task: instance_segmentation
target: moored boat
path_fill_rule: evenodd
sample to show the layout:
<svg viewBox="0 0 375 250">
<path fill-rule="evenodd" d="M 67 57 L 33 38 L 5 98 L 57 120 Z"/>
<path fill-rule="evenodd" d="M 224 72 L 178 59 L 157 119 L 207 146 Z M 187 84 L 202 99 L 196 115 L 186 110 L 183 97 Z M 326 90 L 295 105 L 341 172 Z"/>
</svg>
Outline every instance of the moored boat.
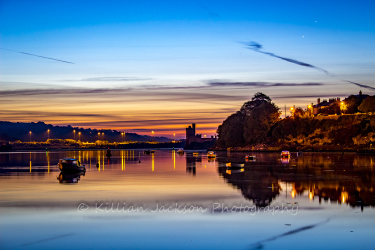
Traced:
<svg viewBox="0 0 375 250">
<path fill-rule="evenodd" d="M 255 156 L 253 155 L 246 155 L 245 158 L 247 160 L 255 160 Z"/>
<path fill-rule="evenodd" d="M 226 167 L 231 168 L 244 168 L 244 165 L 246 164 L 242 163 L 236 163 L 228 162 L 230 163 L 226 163 Z"/>
<path fill-rule="evenodd" d="M 229 167 L 226 171 L 226 174 L 230 174 L 229 175 L 233 174 L 242 173 L 244 172 L 244 168 L 235 168 L 237 169 L 230 168 L 229 170 Z"/>
<path fill-rule="evenodd" d="M 75 172 L 86 171 L 86 170 L 85 166 L 80 164 L 79 160 L 72 158 L 63 158 L 65 159 L 60 159 L 58 165 L 59 169 L 64 172 Z"/>
<path fill-rule="evenodd" d="M 213 151 L 208 151 L 207 156 L 207 158 L 216 158 L 216 153 Z"/>
<path fill-rule="evenodd" d="M 290 156 L 290 152 L 288 151 L 282 151 L 281 154 L 281 158 L 289 158 Z"/>
<path fill-rule="evenodd" d="M 183 153 L 184 155 L 184 150 L 183 149 L 179 149 L 178 148 L 177 153 L 182 155 Z"/>
</svg>

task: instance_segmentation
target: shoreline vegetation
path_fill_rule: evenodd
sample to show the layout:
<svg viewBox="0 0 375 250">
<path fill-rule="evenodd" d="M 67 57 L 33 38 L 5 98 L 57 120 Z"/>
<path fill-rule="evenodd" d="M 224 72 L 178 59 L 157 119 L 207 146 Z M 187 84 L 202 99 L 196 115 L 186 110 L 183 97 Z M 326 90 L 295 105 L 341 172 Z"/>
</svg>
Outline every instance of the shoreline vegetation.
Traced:
<svg viewBox="0 0 375 250">
<path fill-rule="evenodd" d="M 365 99 L 352 95 L 341 102 L 332 103 L 331 107 L 320 110 L 318 114 L 313 113 L 312 105 L 310 110 L 304 110 L 300 108 L 291 109 L 291 116 L 281 119 L 279 109 L 268 96 L 262 93 L 256 93 L 251 101 L 244 103 L 240 110 L 228 117 L 219 127 L 217 131 L 218 135 L 218 139 L 214 149 L 218 150 L 241 151 L 278 152 L 283 150 L 313 152 L 375 152 L 375 105 L 373 105 L 374 96 L 369 96 Z"/>
</svg>

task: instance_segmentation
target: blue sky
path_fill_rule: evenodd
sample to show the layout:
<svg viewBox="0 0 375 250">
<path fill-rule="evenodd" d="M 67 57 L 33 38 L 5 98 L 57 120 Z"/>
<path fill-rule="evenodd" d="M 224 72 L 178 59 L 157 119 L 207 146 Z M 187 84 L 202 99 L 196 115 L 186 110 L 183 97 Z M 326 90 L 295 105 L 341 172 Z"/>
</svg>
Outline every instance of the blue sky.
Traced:
<svg viewBox="0 0 375 250">
<path fill-rule="evenodd" d="M 164 135 L 174 132 L 183 137 L 183 127 L 195 121 L 207 135 L 214 134 L 218 124 L 259 91 L 269 95 L 279 107 L 295 105 L 303 107 L 321 97 L 343 97 L 359 91 L 373 95 L 375 90 L 361 87 L 340 80 L 348 80 L 375 88 L 375 17 L 375 1 L 149 1 L 0 1 L 0 58 L 2 120 L 17 121 L 37 121 L 41 120 L 55 124 L 71 124 L 76 126 L 113 128 L 129 131 L 144 131 L 155 130 Z M 314 65 L 330 72 L 330 76 L 311 68 L 304 67 L 250 50 L 242 42 L 255 41 L 263 46 L 263 51 Z M 62 60 L 75 63 L 70 64 L 5 50 L 9 49 Z M 267 83 L 254 86 L 230 86 L 234 82 L 256 82 Z M 301 85 L 274 87 L 274 83 L 301 84 Z M 212 86 L 210 82 L 222 82 L 227 83 L 224 87 Z M 319 83 L 314 85 L 305 85 L 301 83 Z"/>
</svg>

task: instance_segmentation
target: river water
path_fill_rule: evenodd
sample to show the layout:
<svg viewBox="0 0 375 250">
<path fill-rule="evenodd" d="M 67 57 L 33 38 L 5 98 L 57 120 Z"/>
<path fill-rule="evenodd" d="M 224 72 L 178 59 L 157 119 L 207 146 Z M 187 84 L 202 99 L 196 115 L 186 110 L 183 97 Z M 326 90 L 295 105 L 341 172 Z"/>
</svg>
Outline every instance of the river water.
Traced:
<svg viewBox="0 0 375 250">
<path fill-rule="evenodd" d="M 290 159 L 282 160 L 279 153 L 254 153 L 255 160 L 245 161 L 245 153 L 218 152 L 216 159 L 209 160 L 205 151 L 195 156 L 191 153 L 180 155 L 173 150 L 155 150 L 154 154 L 145 154 L 143 150 L 114 150 L 110 159 L 106 159 L 106 151 L 54 151 L 12 152 L 0 153 L 0 249 L 7 249 L 211 249 L 279 249 L 315 249 L 322 248 L 339 249 L 375 249 L 375 168 L 375 156 L 350 153 L 306 153 L 298 155 L 293 152 Z M 85 174 L 62 174 L 56 165 L 60 159 L 67 157 L 77 158 L 87 169 Z M 230 162 L 234 166 L 244 163 L 244 168 L 229 168 L 225 165 Z"/>
</svg>

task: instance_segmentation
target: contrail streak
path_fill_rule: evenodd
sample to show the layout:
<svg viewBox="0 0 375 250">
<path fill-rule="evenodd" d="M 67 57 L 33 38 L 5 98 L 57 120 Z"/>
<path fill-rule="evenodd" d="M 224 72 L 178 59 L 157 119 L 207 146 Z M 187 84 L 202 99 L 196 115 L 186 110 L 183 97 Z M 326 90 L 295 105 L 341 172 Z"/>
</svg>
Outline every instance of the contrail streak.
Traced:
<svg viewBox="0 0 375 250">
<path fill-rule="evenodd" d="M 291 63 L 306 67 L 312 68 L 322 72 L 332 77 L 334 76 L 326 70 L 322 68 L 317 67 L 308 63 L 303 62 L 293 59 L 279 56 L 272 53 L 268 52 L 261 51 L 262 47 L 262 45 L 258 43 L 251 41 L 252 42 L 242 43 L 245 45 L 250 49 L 256 52 L 271 56 Z M 361 87 L 366 88 L 373 90 L 375 90 L 375 88 L 370 86 L 361 84 L 347 80 L 340 79 L 341 81 L 353 84 Z"/>
<path fill-rule="evenodd" d="M 14 52 L 23 54 L 37 57 L 53 60 L 66 63 L 73 64 L 75 63 L 67 61 L 66 61 L 52 58 L 38 55 L 33 54 L 19 51 L 13 50 L 12 49 L 0 48 L 0 49 Z"/>
</svg>

